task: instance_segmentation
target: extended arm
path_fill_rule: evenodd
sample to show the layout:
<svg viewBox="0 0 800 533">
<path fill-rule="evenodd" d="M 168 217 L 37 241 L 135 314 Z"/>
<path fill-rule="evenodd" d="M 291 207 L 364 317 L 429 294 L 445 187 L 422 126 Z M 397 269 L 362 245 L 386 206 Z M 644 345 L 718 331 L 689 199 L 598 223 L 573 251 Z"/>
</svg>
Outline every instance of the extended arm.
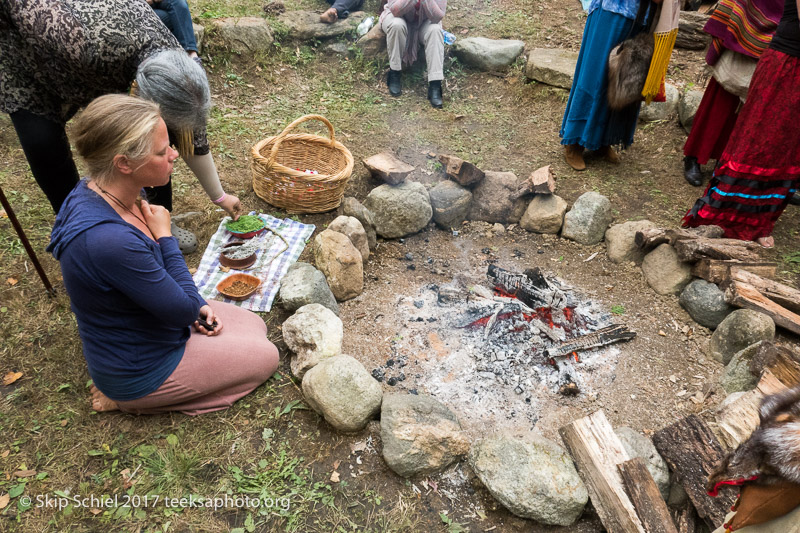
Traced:
<svg viewBox="0 0 800 533">
<path fill-rule="evenodd" d="M 211 200 L 229 213 L 234 220 L 238 219 L 241 209 L 241 205 L 239 199 L 235 196 L 224 192 L 213 158 L 210 152 L 203 155 L 190 155 L 185 157 L 185 162 L 193 172 Z"/>
</svg>

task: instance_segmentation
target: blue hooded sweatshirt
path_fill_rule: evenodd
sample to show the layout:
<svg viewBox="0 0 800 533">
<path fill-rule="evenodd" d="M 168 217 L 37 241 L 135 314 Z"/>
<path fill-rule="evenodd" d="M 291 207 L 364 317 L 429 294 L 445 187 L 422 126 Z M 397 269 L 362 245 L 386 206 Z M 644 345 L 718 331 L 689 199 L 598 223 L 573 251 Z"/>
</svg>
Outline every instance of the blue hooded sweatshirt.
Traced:
<svg viewBox="0 0 800 533">
<path fill-rule="evenodd" d="M 158 389 L 180 363 L 190 332 L 190 325 L 199 317 L 199 308 L 206 304 L 198 292 L 174 237 L 163 237 L 156 242 L 122 219 L 109 204 L 88 186 L 84 178 L 70 193 L 58 214 L 47 250 L 60 262 L 65 286 L 71 300 L 71 307 L 76 316 L 85 358 L 95 386 L 112 400 L 121 401 L 138 399 Z"/>
</svg>

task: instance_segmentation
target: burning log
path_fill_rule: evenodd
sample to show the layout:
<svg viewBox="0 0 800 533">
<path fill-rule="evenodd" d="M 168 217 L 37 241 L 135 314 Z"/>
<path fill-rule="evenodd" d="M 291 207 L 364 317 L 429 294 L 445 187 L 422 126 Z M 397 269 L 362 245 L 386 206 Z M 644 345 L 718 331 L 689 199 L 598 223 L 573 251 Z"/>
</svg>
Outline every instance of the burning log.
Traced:
<svg viewBox="0 0 800 533">
<path fill-rule="evenodd" d="M 558 357 L 570 355 L 574 352 L 607 345 L 618 342 L 630 340 L 636 337 L 636 333 L 631 331 L 625 325 L 612 325 L 596 331 L 566 341 L 557 346 L 544 351 L 545 357 Z"/>
<path fill-rule="evenodd" d="M 544 307 L 563 308 L 567 302 L 565 293 L 548 282 L 546 278 L 534 269 L 529 272 L 539 274 L 530 277 L 525 274 L 519 274 L 505 270 L 490 264 L 487 273 L 487 278 L 494 287 L 509 295 L 518 299 L 531 308 Z"/>
</svg>

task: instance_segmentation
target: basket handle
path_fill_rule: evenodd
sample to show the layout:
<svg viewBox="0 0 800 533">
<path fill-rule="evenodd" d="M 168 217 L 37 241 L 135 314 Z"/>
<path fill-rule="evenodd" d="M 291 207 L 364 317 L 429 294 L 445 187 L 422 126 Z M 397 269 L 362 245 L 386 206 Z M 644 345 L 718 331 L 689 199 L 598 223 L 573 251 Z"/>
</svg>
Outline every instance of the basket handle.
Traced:
<svg viewBox="0 0 800 533">
<path fill-rule="evenodd" d="M 328 129 L 330 140 L 330 145 L 333 146 L 335 142 L 334 127 L 324 116 L 313 114 L 300 117 L 289 124 L 275 139 L 267 162 L 267 166 L 272 166 L 282 141 L 289 135 L 292 130 L 302 123 L 311 120 L 318 120 L 324 123 Z"/>
</svg>

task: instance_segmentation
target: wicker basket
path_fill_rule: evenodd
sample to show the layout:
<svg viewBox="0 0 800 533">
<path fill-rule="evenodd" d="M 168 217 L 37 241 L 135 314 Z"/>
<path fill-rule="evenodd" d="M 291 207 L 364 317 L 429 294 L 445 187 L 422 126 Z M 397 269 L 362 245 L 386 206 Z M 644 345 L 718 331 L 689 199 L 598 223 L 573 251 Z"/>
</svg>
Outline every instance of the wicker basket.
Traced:
<svg viewBox="0 0 800 533">
<path fill-rule="evenodd" d="M 339 206 L 354 165 L 353 157 L 346 147 L 335 140 L 333 126 L 327 119 L 319 115 L 306 115 L 292 122 L 279 135 L 267 138 L 257 143 L 252 149 L 252 163 L 253 187 L 256 194 L 271 205 L 284 209 L 288 213 L 319 213 L 329 211 Z M 321 120 L 328 128 L 329 138 L 313 134 L 290 133 L 297 125 L 310 120 Z M 305 169 L 315 170 L 319 174 L 307 174 Z"/>
</svg>

